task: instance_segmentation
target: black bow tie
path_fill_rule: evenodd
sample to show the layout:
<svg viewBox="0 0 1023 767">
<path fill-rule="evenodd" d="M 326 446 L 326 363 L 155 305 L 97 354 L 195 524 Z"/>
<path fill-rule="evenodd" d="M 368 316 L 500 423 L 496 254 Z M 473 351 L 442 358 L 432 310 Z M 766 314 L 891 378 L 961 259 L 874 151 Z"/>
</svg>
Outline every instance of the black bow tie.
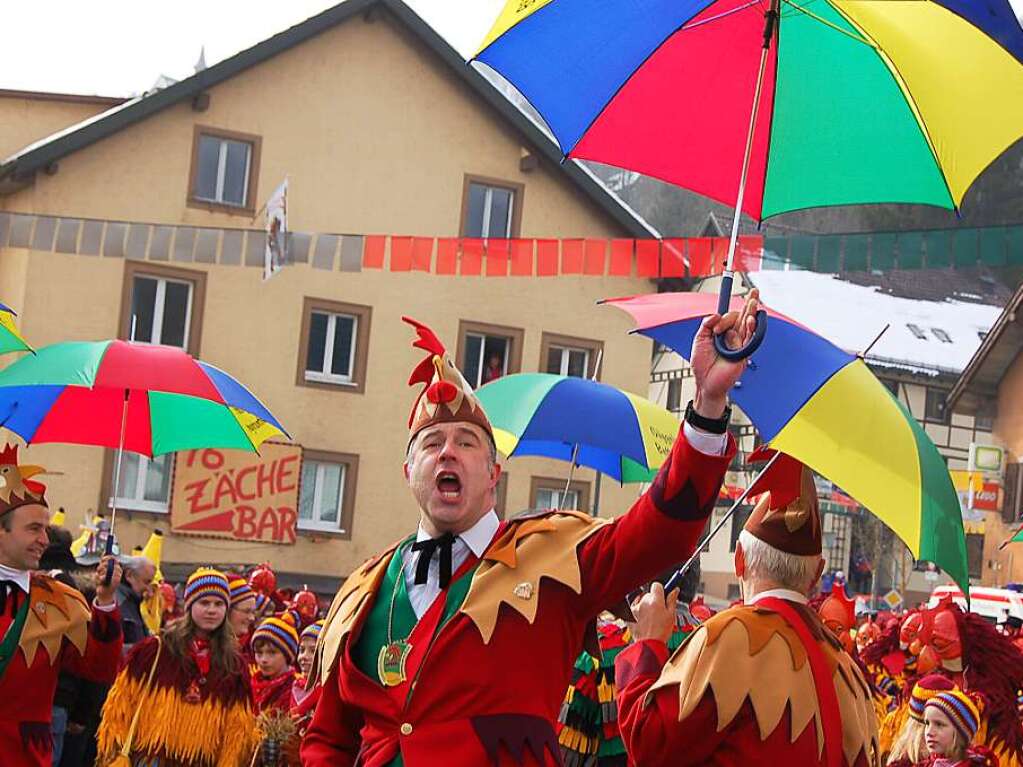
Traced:
<svg viewBox="0 0 1023 767">
<path fill-rule="evenodd" d="M 6 614 L 7 602 L 9 596 L 11 599 L 11 615 L 14 616 L 18 609 L 18 598 L 22 591 L 20 587 L 15 581 L 4 579 L 0 581 L 0 615 Z"/>
<path fill-rule="evenodd" d="M 456 537 L 449 532 L 435 538 L 419 541 L 413 544 L 412 551 L 419 553 L 414 580 L 415 585 L 422 585 L 427 583 L 430 563 L 435 553 L 439 551 L 439 585 L 442 590 L 449 585 L 452 573 L 452 548 Z"/>
</svg>

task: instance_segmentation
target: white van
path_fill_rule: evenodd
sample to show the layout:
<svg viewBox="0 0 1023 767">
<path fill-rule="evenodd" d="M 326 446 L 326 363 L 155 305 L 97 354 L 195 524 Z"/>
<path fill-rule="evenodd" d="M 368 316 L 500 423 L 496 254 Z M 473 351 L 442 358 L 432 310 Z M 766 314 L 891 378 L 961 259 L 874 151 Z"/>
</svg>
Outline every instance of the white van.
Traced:
<svg viewBox="0 0 1023 767">
<path fill-rule="evenodd" d="M 1009 615 L 1023 620 L 1023 594 L 1007 589 L 976 586 L 970 588 L 970 611 L 981 616 L 995 624 L 1002 624 Z M 965 598 L 958 586 L 950 585 L 936 586 L 927 605 L 930 609 L 936 606 L 941 598 L 952 595 L 953 601 L 963 609 L 967 609 Z"/>
</svg>

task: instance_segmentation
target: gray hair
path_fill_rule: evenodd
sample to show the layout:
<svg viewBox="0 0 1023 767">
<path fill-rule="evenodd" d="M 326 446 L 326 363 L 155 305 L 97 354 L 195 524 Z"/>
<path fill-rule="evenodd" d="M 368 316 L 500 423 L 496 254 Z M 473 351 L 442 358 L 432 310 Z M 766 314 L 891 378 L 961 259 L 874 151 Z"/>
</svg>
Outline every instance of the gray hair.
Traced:
<svg viewBox="0 0 1023 767">
<path fill-rule="evenodd" d="M 153 567 L 155 570 L 155 564 L 148 557 L 142 556 L 129 556 L 127 557 L 122 557 L 120 561 L 122 568 L 125 572 L 130 572 L 137 573 L 147 567 Z"/>
<path fill-rule="evenodd" d="M 808 593 L 814 584 L 820 559 L 819 555 L 796 555 L 781 551 L 758 538 L 746 530 L 742 530 L 738 540 L 743 550 L 749 580 L 766 580 L 774 582 L 785 588 L 804 594 Z"/>
</svg>

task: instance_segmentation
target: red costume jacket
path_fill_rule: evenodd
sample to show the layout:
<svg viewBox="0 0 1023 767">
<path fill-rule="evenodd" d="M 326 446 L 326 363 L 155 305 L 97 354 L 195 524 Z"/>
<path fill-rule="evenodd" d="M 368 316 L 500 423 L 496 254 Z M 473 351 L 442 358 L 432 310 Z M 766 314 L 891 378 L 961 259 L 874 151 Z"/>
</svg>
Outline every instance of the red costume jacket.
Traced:
<svg viewBox="0 0 1023 767">
<path fill-rule="evenodd" d="M 8 665 L 0 678 L 0 762 L 5 767 L 50 767 L 52 751 L 51 713 L 59 672 L 66 671 L 94 682 L 111 684 L 116 676 L 122 644 L 119 610 L 104 611 L 89 607 L 81 593 L 46 575 L 32 574 L 27 604 L 23 591 L 7 598 L 0 616 L 0 635 L 14 643 L 14 635 L 9 633 L 20 610 L 24 610 L 24 622 L 19 641 L 13 645 Z"/>
<path fill-rule="evenodd" d="M 561 764 L 553 726 L 576 658 L 598 612 L 621 601 L 629 592 L 690 555 L 715 503 L 735 444 L 721 457 L 708 456 L 692 448 L 681 433 L 651 488 L 622 516 L 612 522 L 573 512 L 555 512 L 503 522 L 481 559 L 467 563 L 469 584 L 464 600 L 454 609 L 443 591 L 411 631 L 406 682 L 387 688 L 356 666 L 354 651 L 397 546 L 362 567 L 348 579 L 333 603 L 318 649 L 317 667 L 325 687 L 302 748 L 305 767 L 382 767 L 386 765 L 464 767 Z"/>
<path fill-rule="evenodd" d="M 827 765 L 819 745 L 825 724 L 807 654 L 797 634 L 780 615 L 761 605 L 732 607 L 706 621 L 669 660 L 666 645 L 656 640 L 638 641 L 616 658 L 616 686 L 618 690 L 619 724 L 632 763 L 644 767 L 737 766 L 785 767 Z M 845 766 L 870 767 L 878 765 L 877 726 L 868 686 L 856 665 L 809 608 L 786 601 L 804 622 L 821 650 L 836 693 L 839 716 L 834 719 L 840 741 L 836 755 Z"/>
</svg>

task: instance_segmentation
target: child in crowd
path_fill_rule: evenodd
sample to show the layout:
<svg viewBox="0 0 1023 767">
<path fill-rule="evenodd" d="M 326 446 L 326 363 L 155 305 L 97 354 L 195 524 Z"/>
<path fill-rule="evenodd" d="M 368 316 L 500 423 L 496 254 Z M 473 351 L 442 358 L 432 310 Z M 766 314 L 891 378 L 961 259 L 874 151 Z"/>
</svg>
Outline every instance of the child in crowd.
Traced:
<svg viewBox="0 0 1023 767">
<path fill-rule="evenodd" d="M 909 704 L 908 717 L 901 731 L 895 739 L 887 761 L 888 767 L 911 767 L 927 762 L 929 755 L 925 735 L 925 723 L 924 716 L 926 703 L 940 693 L 955 689 L 954 683 L 946 677 L 938 674 L 930 674 L 919 680 L 913 687 Z"/>
<path fill-rule="evenodd" d="M 295 673 L 293 666 L 300 643 L 293 616 L 286 612 L 280 617 L 265 618 L 253 632 L 251 645 L 258 670 L 252 680 L 253 703 L 257 714 L 273 709 L 288 712 L 291 707 Z"/>
<path fill-rule="evenodd" d="M 960 690 L 954 689 L 936 695 L 926 702 L 924 713 L 925 727 L 925 739 L 930 758 L 926 763 L 929 767 L 998 767 L 997 757 L 987 749 L 970 747 L 980 725 L 980 712 L 976 702 Z"/>
<path fill-rule="evenodd" d="M 317 642 L 325 621 L 321 620 L 313 623 L 304 629 L 300 637 L 300 648 L 297 661 L 299 672 L 296 676 L 292 690 L 292 701 L 291 712 L 301 733 L 306 729 L 320 697 L 321 688 L 315 679 L 311 680 L 308 678 L 311 673 Z"/>
</svg>

